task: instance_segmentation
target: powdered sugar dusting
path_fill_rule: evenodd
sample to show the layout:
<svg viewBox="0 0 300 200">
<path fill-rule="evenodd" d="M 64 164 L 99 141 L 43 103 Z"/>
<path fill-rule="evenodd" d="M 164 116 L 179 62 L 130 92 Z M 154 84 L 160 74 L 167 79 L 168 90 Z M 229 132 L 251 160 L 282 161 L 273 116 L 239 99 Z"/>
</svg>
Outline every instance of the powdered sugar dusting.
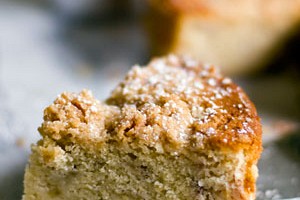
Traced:
<svg viewBox="0 0 300 200">
<path fill-rule="evenodd" d="M 136 137 L 140 137 L 144 141 L 148 141 L 152 144 L 163 138 L 172 143 L 181 146 L 189 143 L 191 137 L 201 134 L 201 138 L 210 137 L 223 137 L 220 141 L 227 144 L 237 140 L 235 134 L 244 135 L 253 133 L 250 111 L 244 95 L 240 95 L 240 89 L 234 85 L 230 79 L 220 75 L 213 65 L 202 65 L 194 60 L 186 56 L 179 57 L 174 55 L 167 56 L 169 57 L 154 60 L 146 67 L 135 66 L 128 74 L 124 82 L 119 85 L 113 92 L 108 102 L 121 108 L 123 114 L 121 116 L 122 120 L 119 124 L 117 130 L 124 134 L 124 130 L 128 131 Z"/>
</svg>

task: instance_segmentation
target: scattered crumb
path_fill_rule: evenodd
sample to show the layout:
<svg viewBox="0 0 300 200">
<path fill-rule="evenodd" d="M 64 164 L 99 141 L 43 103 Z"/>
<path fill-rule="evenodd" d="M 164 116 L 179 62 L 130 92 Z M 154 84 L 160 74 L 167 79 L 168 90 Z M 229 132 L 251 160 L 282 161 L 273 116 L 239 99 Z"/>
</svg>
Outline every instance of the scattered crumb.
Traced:
<svg viewBox="0 0 300 200">
<path fill-rule="evenodd" d="M 25 139 L 21 137 L 20 137 L 16 139 L 15 143 L 17 147 L 23 148 L 25 145 Z"/>
</svg>

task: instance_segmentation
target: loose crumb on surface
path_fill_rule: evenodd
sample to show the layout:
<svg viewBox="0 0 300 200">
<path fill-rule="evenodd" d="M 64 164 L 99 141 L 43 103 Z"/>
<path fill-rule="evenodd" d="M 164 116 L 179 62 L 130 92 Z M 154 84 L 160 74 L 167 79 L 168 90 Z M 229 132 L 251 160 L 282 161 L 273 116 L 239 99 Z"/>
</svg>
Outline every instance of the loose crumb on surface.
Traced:
<svg viewBox="0 0 300 200">
<path fill-rule="evenodd" d="M 23 148 L 25 145 L 25 139 L 21 137 L 17 138 L 16 138 L 15 142 L 16 146 L 21 147 L 19 148 Z"/>
</svg>

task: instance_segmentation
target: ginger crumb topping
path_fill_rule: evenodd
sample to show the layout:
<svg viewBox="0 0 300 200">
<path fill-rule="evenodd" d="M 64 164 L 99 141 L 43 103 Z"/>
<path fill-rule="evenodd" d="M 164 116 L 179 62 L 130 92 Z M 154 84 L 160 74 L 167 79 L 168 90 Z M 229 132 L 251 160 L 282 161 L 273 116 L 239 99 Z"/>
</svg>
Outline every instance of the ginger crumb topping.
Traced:
<svg viewBox="0 0 300 200">
<path fill-rule="evenodd" d="M 52 105 L 45 109 L 43 125 L 38 129 L 42 135 L 64 143 L 71 142 L 77 142 L 88 145 L 99 143 L 110 140 L 116 140 L 130 143 L 139 142 L 160 150 L 178 149 L 183 147 L 196 148 L 202 148 L 205 141 L 212 145 L 224 144 L 230 146 L 250 144 L 260 142 L 255 135 L 261 133 L 261 129 L 256 111 L 253 105 L 240 87 L 236 86 L 229 78 L 223 76 L 211 65 L 203 65 L 188 57 L 171 55 L 167 57 L 155 59 L 147 67 L 134 66 L 125 79 L 112 93 L 105 103 L 97 101 L 87 89 L 78 94 L 70 93 L 63 93 L 56 99 Z"/>
</svg>

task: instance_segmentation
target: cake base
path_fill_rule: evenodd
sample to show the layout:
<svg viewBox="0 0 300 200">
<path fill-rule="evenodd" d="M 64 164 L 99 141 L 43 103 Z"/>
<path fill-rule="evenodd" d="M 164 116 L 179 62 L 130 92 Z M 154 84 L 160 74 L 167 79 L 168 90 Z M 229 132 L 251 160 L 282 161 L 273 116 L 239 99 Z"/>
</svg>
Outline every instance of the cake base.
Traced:
<svg viewBox="0 0 300 200">
<path fill-rule="evenodd" d="M 254 191 L 245 191 L 245 185 L 249 181 L 254 181 L 256 177 L 247 177 L 248 173 L 252 176 L 257 174 L 256 166 L 249 166 L 252 171 L 245 172 L 246 167 L 245 156 L 242 151 L 234 152 L 230 150 L 208 149 L 198 152 L 190 152 L 186 155 L 166 155 L 154 148 L 142 147 L 132 147 L 114 142 L 105 144 L 97 152 L 93 152 L 83 149 L 79 145 L 59 146 L 51 139 L 45 139 L 40 146 L 32 147 L 33 153 L 30 159 L 30 163 L 26 169 L 25 180 L 25 194 L 22 200 L 32 200 L 41 199 L 45 200 L 64 199 L 254 199 L 254 196 L 248 198 L 248 193 Z"/>
</svg>

